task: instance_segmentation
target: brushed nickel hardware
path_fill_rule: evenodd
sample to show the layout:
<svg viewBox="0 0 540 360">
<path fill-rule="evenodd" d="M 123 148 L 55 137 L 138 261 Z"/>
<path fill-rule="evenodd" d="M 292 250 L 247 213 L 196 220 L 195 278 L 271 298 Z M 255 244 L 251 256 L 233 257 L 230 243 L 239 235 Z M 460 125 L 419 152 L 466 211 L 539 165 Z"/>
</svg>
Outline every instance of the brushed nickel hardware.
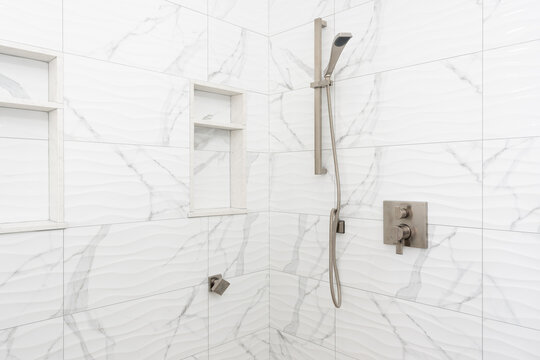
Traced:
<svg viewBox="0 0 540 360">
<path fill-rule="evenodd" d="M 384 243 L 390 245 L 396 245 L 396 254 L 403 254 L 403 247 L 428 248 L 427 218 L 427 202 L 417 202 L 383 201 L 384 229 Z"/>
<path fill-rule="evenodd" d="M 209 290 L 211 292 L 213 292 L 221 296 L 229 286 L 230 284 L 229 282 L 224 279 L 223 278 L 221 274 L 215 274 L 217 275 L 213 275 L 208 278 Z"/>
<path fill-rule="evenodd" d="M 315 92 L 314 99 L 314 145 L 315 173 L 317 175 L 326 174 L 328 170 L 322 167 L 322 133 L 321 129 L 322 119 L 322 88 L 326 88 L 326 92 L 328 107 L 329 121 L 334 167 L 335 171 L 336 193 L 336 206 L 330 210 L 329 233 L 329 270 L 330 288 L 332 300 L 336 308 L 341 307 L 341 286 L 336 258 L 336 235 L 345 233 L 345 222 L 339 219 L 341 204 L 341 196 L 340 179 L 335 137 L 330 88 L 332 84 L 331 76 L 335 68 L 337 62 L 345 46 L 352 36 L 350 33 L 340 33 L 335 36 L 332 46 L 329 62 L 324 72 L 324 80 L 321 69 L 322 45 L 322 29 L 326 26 L 326 22 L 320 18 L 314 19 L 314 81 L 311 85 Z M 334 280 L 336 285 L 334 290 Z"/>
</svg>

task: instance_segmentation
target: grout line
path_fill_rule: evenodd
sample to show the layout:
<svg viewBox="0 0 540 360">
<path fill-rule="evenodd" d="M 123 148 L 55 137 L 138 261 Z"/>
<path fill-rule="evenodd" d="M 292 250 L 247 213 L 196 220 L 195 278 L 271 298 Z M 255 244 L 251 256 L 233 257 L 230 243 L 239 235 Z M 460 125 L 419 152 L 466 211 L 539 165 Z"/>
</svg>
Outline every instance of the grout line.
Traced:
<svg viewBox="0 0 540 360">
<path fill-rule="evenodd" d="M 484 236 L 484 179 L 485 176 L 484 171 L 484 149 L 485 145 L 484 138 L 484 94 L 485 90 L 484 75 L 484 57 L 485 53 L 484 42 L 484 2 L 481 2 L 481 32 L 482 36 L 481 71 L 481 127 L 482 131 L 481 134 L 482 138 L 481 155 L 481 228 L 481 276 L 480 280 L 481 284 L 481 301 L 480 305 L 481 309 L 481 359 L 484 360 L 484 323 L 485 319 L 484 306 Z"/>
</svg>

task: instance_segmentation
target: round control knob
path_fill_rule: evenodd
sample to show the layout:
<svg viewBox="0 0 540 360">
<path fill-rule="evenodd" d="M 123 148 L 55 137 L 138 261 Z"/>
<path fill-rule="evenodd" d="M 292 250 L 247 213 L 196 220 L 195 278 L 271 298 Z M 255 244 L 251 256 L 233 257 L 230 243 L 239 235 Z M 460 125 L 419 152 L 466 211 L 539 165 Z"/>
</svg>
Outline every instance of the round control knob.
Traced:
<svg viewBox="0 0 540 360">
<path fill-rule="evenodd" d="M 392 227 L 392 235 L 393 239 L 397 242 L 410 238 L 412 232 L 409 226 L 405 224 L 400 224 L 400 225 Z"/>
<path fill-rule="evenodd" d="M 400 206 L 395 206 L 397 207 L 394 207 L 395 218 L 399 219 L 406 218 L 409 216 L 409 212 L 408 209 Z"/>
</svg>

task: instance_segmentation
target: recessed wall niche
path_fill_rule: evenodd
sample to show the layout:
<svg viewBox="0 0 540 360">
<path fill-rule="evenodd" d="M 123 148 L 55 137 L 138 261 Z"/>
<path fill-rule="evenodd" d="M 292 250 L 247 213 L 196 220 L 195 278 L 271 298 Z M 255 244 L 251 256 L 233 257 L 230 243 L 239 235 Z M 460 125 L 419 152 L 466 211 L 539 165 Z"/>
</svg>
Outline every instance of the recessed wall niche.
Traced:
<svg viewBox="0 0 540 360">
<path fill-rule="evenodd" d="M 63 192 L 63 127 L 62 56 L 57 52 L 0 41 L 0 233 L 6 233 L 39 230 L 58 229 L 64 227 Z"/>
<path fill-rule="evenodd" d="M 190 217 L 246 213 L 245 144 L 245 113 L 244 94 L 239 90 L 224 86 L 200 82 L 194 82 L 191 86 L 190 117 L 190 142 L 191 166 Z"/>
</svg>

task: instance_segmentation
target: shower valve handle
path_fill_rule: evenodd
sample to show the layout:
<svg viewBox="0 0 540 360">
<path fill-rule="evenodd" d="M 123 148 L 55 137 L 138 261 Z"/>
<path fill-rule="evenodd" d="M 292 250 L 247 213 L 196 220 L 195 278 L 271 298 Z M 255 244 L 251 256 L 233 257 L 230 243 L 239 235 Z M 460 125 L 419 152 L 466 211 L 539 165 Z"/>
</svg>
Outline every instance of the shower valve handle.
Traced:
<svg viewBox="0 0 540 360">
<path fill-rule="evenodd" d="M 410 238 L 412 234 L 411 228 L 408 225 L 404 224 L 400 224 L 400 225 L 392 227 L 392 237 L 395 242 L 396 246 L 396 254 L 403 254 L 403 249 L 404 241 Z"/>
</svg>

